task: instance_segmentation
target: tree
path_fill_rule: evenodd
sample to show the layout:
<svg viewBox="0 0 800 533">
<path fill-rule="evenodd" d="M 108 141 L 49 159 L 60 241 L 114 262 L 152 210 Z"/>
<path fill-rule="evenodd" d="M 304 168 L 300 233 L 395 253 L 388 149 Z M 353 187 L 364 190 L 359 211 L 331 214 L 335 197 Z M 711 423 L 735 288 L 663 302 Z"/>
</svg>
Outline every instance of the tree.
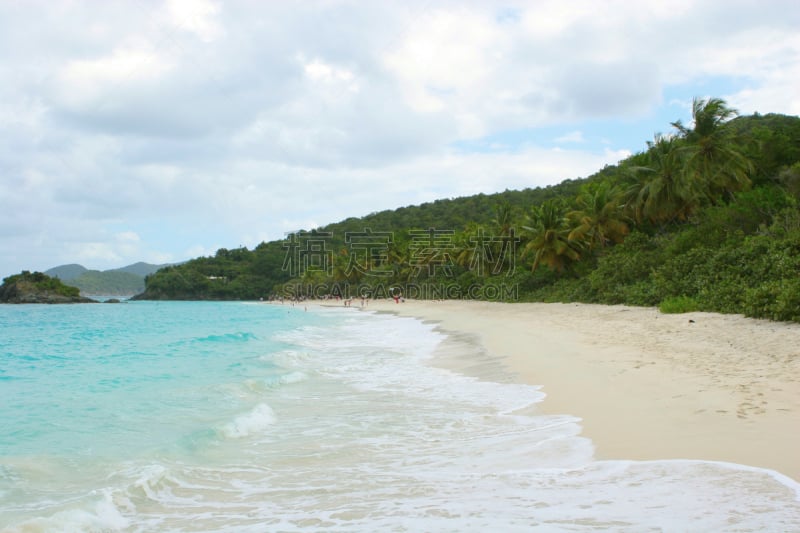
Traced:
<svg viewBox="0 0 800 533">
<path fill-rule="evenodd" d="M 621 243 L 629 232 L 626 216 L 623 209 L 623 190 L 606 182 L 585 186 L 583 191 L 579 194 L 576 200 L 578 209 L 568 212 L 567 217 L 573 226 L 568 238 L 572 241 L 577 241 L 585 243 L 589 249 L 603 248 L 611 242 Z"/>
<path fill-rule="evenodd" d="M 648 220 L 653 223 L 662 224 L 678 220 L 685 220 L 700 206 L 702 193 L 691 175 L 687 174 L 682 149 L 682 140 L 673 136 L 657 134 L 653 141 L 647 141 L 648 149 L 646 153 L 645 166 L 631 166 L 629 171 L 635 182 L 626 192 L 627 205 L 637 222 Z"/>
<path fill-rule="evenodd" d="M 562 201 L 556 199 L 552 199 L 532 208 L 526 220 L 527 224 L 522 226 L 529 239 L 523 250 L 523 257 L 532 252 L 534 253 L 534 260 L 531 269 L 534 273 L 540 264 L 544 263 L 552 270 L 563 271 L 566 266 L 580 258 L 580 244 L 569 239 L 570 229 L 565 216 L 565 207 Z"/>
<path fill-rule="evenodd" d="M 706 100 L 695 98 L 692 105 L 693 127 L 689 128 L 683 125 L 680 120 L 671 124 L 678 130 L 680 137 L 686 141 L 681 149 L 684 153 L 687 174 L 696 182 L 701 185 L 701 189 L 709 203 L 716 204 L 722 199 L 730 198 L 735 192 L 747 189 L 750 185 L 749 174 L 753 172 L 753 166 L 749 159 L 742 154 L 736 141 L 734 129 L 724 127 L 725 122 L 738 115 L 737 111 L 727 106 L 726 102 L 719 98 L 710 98 Z"/>
<path fill-rule="evenodd" d="M 494 228 L 498 235 L 504 236 L 508 235 L 513 225 L 513 210 L 511 204 L 507 201 L 502 201 L 494 206 L 493 213 L 494 213 L 493 222 Z"/>
<path fill-rule="evenodd" d="M 485 237 L 489 233 L 483 225 L 473 222 L 467 224 L 464 230 L 456 235 L 454 259 L 455 264 L 462 267 L 466 270 L 470 270 L 479 259 L 476 252 L 483 250 L 479 247 Z"/>
</svg>

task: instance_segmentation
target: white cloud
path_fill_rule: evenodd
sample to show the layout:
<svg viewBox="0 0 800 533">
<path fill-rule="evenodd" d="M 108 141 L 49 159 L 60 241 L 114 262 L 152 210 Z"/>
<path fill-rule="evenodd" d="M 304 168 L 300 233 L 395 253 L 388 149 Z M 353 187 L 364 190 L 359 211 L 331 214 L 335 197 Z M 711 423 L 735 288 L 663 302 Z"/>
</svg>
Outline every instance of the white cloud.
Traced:
<svg viewBox="0 0 800 533">
<path fill-rule="evenodd" d="M 350 90 L 357 90 L 357 85 L 352 85 L 351 81 L 355 80 L 352 72 L 344 68 L 340 68 L 326 63 L 318 59 L 314 60 L 304 64 L 303 68 L 306 75 L 309 79 L 315 82 L 328 83 L 333 83 L 344 82 Z"/>
<path fill-rule="evenodd" d="M 486 13 L 459 9 L 451 11 L 439 10 L 427 13 L 420 17 L 396 47 L 384 54 L 384 63 L 397 80 L 410 107 L 418 112 L 439 112 L 448 109 L 458 115 L 465 112 L 465 104 L 472 103 L 480 95 L 485 96 L 484 91 L 493 73 L 494 63 L 503 61 L 502 31 L 488 22 Z"/>
<path fill-rule="evenodd" d="M 220 36 L 223 31 L 215 19 L 221 9 L 216 3 L 205 0 L 167 0 L 164 7 L 167 19 L 177 28 L 194 34 L 204 41 L 212 41 Z"/>
<path fill-rule="evenodd" d="M 147 45 L 139 49 L 131 48 L 124 48 L 115 50 L 108 56 L 91 60 L 80 60 L 70 61 L 62 70 L 60 82 L 69 86 L 68 88 L 76 92 L 84 92 L 109 83 L 119 83 L 135 79 L 153 80 L 158 78 L 167 72 L 168 66 L 156 52 Z"/>
<path fill-rule="evenodd" d="M 731 104 L 744 114 L 756 112 L 766 113 L 775 110 L 794 115 L 800 115 L 800 60 L 800 34 L 785 36 L 773 36 L 763 42 L 762 54 L 756 56 L 752 52 L 742 55 L 757 65 L 758 75 L 748 82 L 748 87 L 734 93 L 725 95 Z M 778 38 L 780 43 L 770 42 L 773 38 Z M 770 50 L 771 54 L 763 54 L 764 49 Z"/>
<path fill-rule="evenodd" d="M 74 244 L 70 247 L 69 252 L 75 259 L 76 262 L 90 265 L 94 264 L 117 263 L 121 261 L 122 257 L 116 253 L 111 245 L 105 242 L 86 242 L 78 244 Z"/>
<path fill-rule="evenodd" d="M 556 38 L 578 19 L 584 16 L 585 7 L 577 3 L 560 2 L 556 0 L 539 3 L 535 9 L 526 10 L 522 22 L 523 26 L 533 39 L 544 41 Z"/>
<path fill-rule="evenodd" d="M 585 142 L 583 132 L 579 130 L 576 130 L 565 134 L 554 139 L 555 142 L 560 143 L 581 143 Z"/>
</svg>

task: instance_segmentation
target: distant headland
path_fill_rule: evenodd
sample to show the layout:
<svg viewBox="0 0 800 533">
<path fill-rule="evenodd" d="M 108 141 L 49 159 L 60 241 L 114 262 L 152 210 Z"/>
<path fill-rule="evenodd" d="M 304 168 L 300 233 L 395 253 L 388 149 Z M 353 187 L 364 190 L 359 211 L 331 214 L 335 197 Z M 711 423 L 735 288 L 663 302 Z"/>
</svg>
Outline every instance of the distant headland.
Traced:
<svg viewBox="0 0 800 533">
<path fill-rule="evenodd" d="M 44 274 L 58 279 L 73 287 L 77 287 L 83 296 L 102 296 L 127 297 L 143 292 L 145 288 L 145 277 L 169 265 L 164 263 L 160 265 L 142 262 L 138 262 L 121 268 L 111 269 L 102 271 L 89 269 L 79 264 L 67 264 L 54 267 L 44 271 Z"/>
<path fill-rule="evenodd" d="M 126 298 L 142 292 L 145 286 L 145 277 L 168 265 L 159 265 L 138 262 L 125 267 L 103 271 L 91 270 L 79 264 L 67 264 L 48 269 L 44 273 L 25 271 L 5 278 L 0 289 L 0 303 L 89 303 L 96 302 L 95 298 L 108 302 L 118 302 L 118 298 Z"/>
<path fill-rule="evenodd" d="M 52 304 L 83 303 L 97 303 L 96 300 L 81 296 L 78 288 L 65 285 L 58 278 L 54 278 L 40 272 L 23 271 L 22 273 L 5 278 L 0 290 L 0 303 L 6 303 L 23 304 L 27 303 Z"/>
</svg>

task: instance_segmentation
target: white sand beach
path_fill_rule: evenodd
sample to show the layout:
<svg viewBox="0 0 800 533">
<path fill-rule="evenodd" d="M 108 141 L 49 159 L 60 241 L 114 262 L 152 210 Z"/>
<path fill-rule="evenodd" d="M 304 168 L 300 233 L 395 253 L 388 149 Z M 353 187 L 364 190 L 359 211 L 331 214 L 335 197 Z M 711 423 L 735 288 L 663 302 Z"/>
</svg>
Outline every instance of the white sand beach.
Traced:
<svg viewBox="0 0 800 533">
<path fill-rule="evenodd" d="M 772 469 L 800 481 L 800 325 L 749 319 L 741 316 L 700 313 L 666 315 L 653 308 L 575 304 L 499 303 L 469 301 L 424 302 L 411 300 L 396 305 L 392 300 L 370 302 L 367 310 L 392 312 L 438 322 L 442 331 L 471 334 L 520 381 L 541 387 L 548 397 L 536 408 L 547 414 L 570 414 L 582 418 L 583 433 L 594 442 L 597 459 L 696 459 L 731 462 Z"/>
</svg>

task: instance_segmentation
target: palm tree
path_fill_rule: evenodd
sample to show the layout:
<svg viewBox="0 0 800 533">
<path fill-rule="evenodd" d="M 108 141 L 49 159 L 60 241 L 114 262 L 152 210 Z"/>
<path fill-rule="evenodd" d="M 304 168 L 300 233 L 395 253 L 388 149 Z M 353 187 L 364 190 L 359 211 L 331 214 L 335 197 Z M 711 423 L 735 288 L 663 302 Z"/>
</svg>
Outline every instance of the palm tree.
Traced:
<svg viewBox="0 0 800 533">
<path fill-rule="evenodd" d="M 513 211 L 509 201 L 503 201 L 494 206 L 494 215 L 493 222 L 498 236 L 507 236 L 512 228 L 513 220 Z"/>
<path fill-rule="evenodd" d="M 738 149 L 733 131 L 723 125 L 738 114 L 736 110 L 728 107 L 724 100 L 717 98 L 710 98 L 706 100 L 695 98 L 692 105 L 693 127 L 688 128 L 679 121 L 672 123 L 686 143 L 683 148 L 688 172 L 692 175 L 694 180 L 703 183 L 708 201 L 713 204 L 717 203 L 721 197 L 730 197 L 735 192 L 747 189 L 750 184 L 749 175 L 753 170 L 753 165 Z"/>
<path fill-rule="evenodd" d="M 715 134 L 723 123 L 738 115 L 738 113 L 735 109 L 729 108 L 724 100 L 719 98 L 709 98 L 707 101 L 700 98 L 694 98 L 692 105 L 692 115 L 694 124 L 692 128 L 685 127 L 680 120 L 671 123 L 688 142 L 696 143 L 700 138 L 708 137 Z"/>
<path fill-rule="evenodd" d="M 502 201 L 495 206 L 493 224 L 495 233 L 493 236 L 493 240 L 491 249 L 494 259 L 492 267 L 492 274 L 498 274 L 505 271 L 508 276 L 514 271 L 515 258 L 516 254 L 517 246 L 520 240 L 516 235 L 514 224 L 514 211 L 511 205 L 508 201 Z"/>
<path fill-rule="evenodd" d="M 576 199 L 578 209 L 568 213 L 567 218 L 574 225 L 569 235 L 569 240 L 583 242 L 591 249 L 602 248 L 612 242 L 621 243 L 629 232 L 627 221 L 623 209 L 623 191 L 618 187 L 606 182 L 600 184 L 586 187 Z"/>
<path fill-rule="evenodd" d="M 645 155 L 645 165 L 631 167 L 629 171 L 636 182 L 626 192 L 628 206 L 637 221 L 648 220 L 653 223 L 663 224 L 678 220 L 686 220 L 699 206 L 702 192 L 691 174 L 687 174 L 684 153 L 681 149 L 683 145 L 682 139 L 672 136 L 656 134 L 654 141 L 648 141 L 648 150 Z"/>
<path fill-rule="evenodd" d="M 487 249 L 487 245 L 490 241 L 489 233 L 484 226 L 475 222 L 469 222 L 463 232 L 459 233 L 456 237 L 454 259 L 455 264 L 460 266 L 467 270 L 476 270 L 482 274 L 482 268 L 487 259 L 484 254 L 491 254 L 491 250 Z"/>
<path fill-rule="evenodd" d="M 570 229 L 565 216 L 565 208 L 562 202 L 555 199 L 544 201 L 540 206 L 534 206 L 527 218 L 527 225 L 521 226 L 528 235 L 529 239 L 523 250 L 523 257 L 532 252 L 534 253 L 534 260 L 532 266 L 533 273 L 542 262 L 552 270 L 563 271 L 568 264 L 580 258 L 580 244 L 569 239 Z"/>
<path fill-rule="evenodd" d="M 387 262 L 391 267 L 392 273 L 391 280 L 397 283 L 405 283 L 412 279 L 414 270 L 410 264 L 411 253 L 409 249 L 409 241 L 403 238 L 398 238 L 389 244 L 389 248 L 387 254 Z"/>
</svg>

